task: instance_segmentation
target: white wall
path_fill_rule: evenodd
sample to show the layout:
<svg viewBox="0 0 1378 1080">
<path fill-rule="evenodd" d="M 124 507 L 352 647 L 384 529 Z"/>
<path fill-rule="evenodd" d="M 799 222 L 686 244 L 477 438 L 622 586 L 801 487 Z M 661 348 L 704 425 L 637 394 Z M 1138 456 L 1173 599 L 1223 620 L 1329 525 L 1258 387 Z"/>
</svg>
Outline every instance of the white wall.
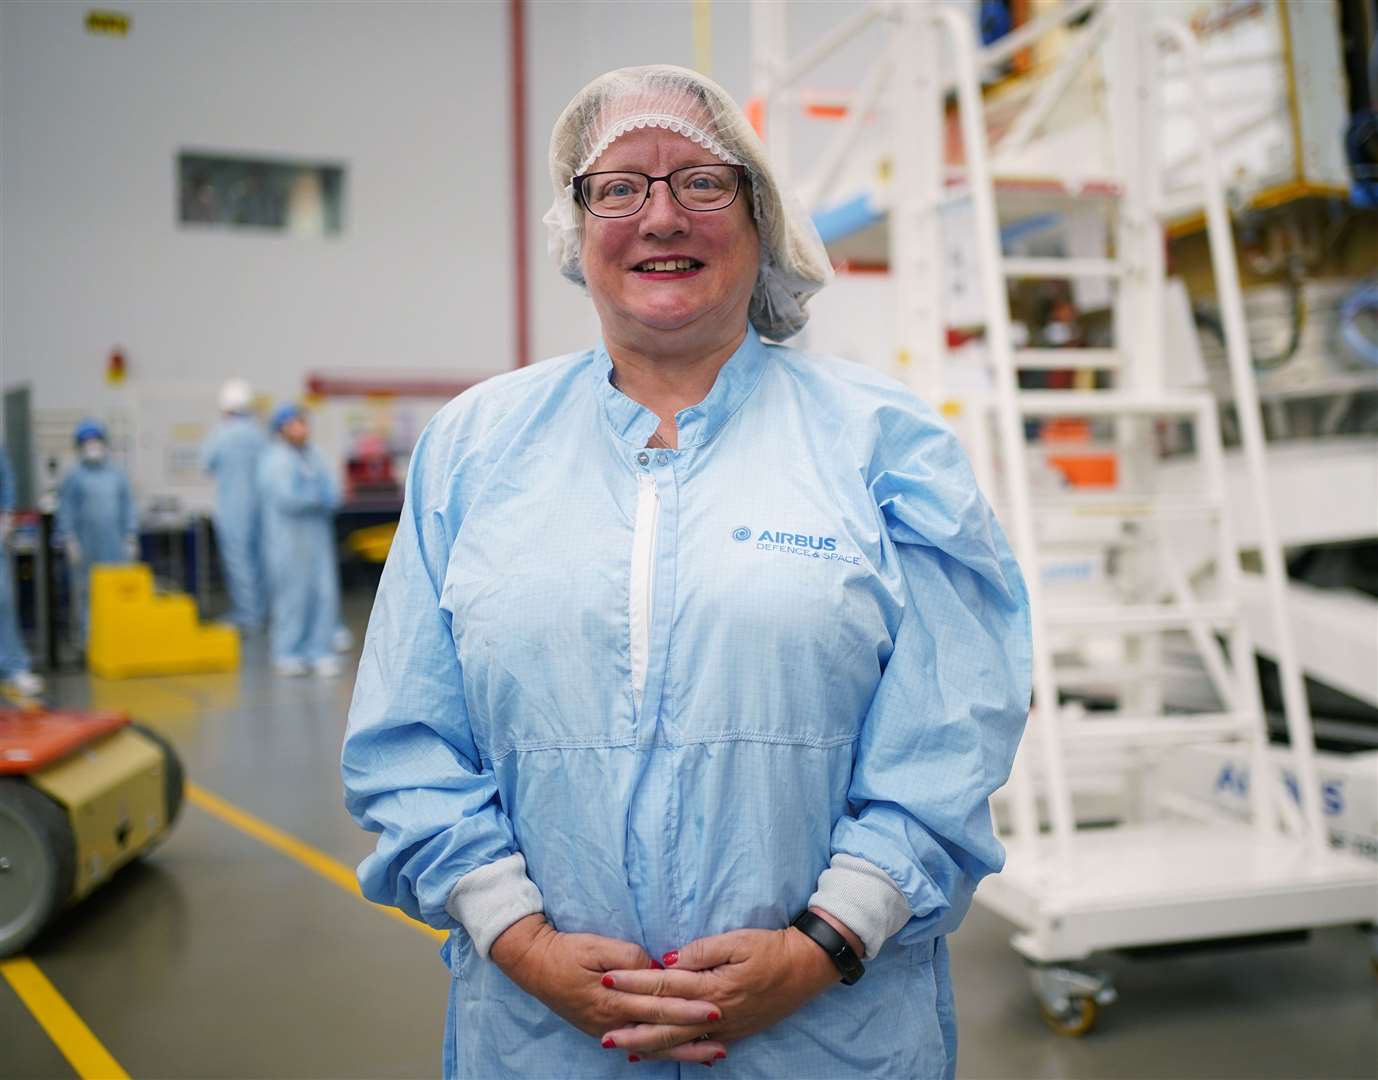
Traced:
<svg viewBox="0 0 1378 1080">
<path fill-rule="evenodd" d="M 216 383 L 234 373 L 276 397 L 300 393 L 304 371 L 415 369 L 477 374 L 509 368 L 513 346 L 507 129 L 506 6 L 501 3 L 121 3 L 134 20 L 127 39 L 86 34 L 84 4 L 6 2 L 0 13 L 0 380 L 33 385 L 35 407 L 102 411 L 121 407 L 140 385 L 168 380 Z M 179 227 L 175 219 L 175 158 L 182 147 L 346 163 L 346 230 L 338 238 L 318 239 Z M 116 343 L 126 347 L 132 376 L 120 391 L 105 386 L 104 357 Z"/>
<path fill-rule="evenodd" d="M 251 3 L 127 2 L 133 30 L 125 39 L 87 34 L 82 3 L 5 1 L 0 4 L 0 384 L 30 384 L 35 405 L 54 432 L 76 413 L 126 419 L 140 429 L 133 466 L 144 487 L 183 488 L 166 479 L 167 432 L 176 429 L 189 445 L 210 416 L 212 391 L 225 377 L 240 374 L 274 399 L 299 395 L 308 371 L 431 371 L 472 377 L 504 370 L 515 362 L 507 0 L 452 2 Z M 696 66 L 693 0 L 527 0 L 528 181 L 523 202 L 528 226 L 533 360 L 585 347 L 597 339 L 598 324 L 588 298 L 560 277 L 547 253 L 542 216 L 552 200 L 546 150 L 553 121 L 573 94 L 594 76 L 617 66 L 661 62 Z M 177 225 L 175 161 L 182 148 L 336 162 L 347 165 L 345 232 L 327 240 Z M 713 2 L 710 73 L 742 102 L 750 92 L 750 10 L 739 0 Z M 794 41 L 809 41 L 852 9 L 845 0 L 792 6 Z M 132 374 L 120 388 L 105 383 L 105 357 L 116 344 L 125 348 Z M 164 403 L 202 398 L 206 409 L 150 418 Z"/>
</svg>

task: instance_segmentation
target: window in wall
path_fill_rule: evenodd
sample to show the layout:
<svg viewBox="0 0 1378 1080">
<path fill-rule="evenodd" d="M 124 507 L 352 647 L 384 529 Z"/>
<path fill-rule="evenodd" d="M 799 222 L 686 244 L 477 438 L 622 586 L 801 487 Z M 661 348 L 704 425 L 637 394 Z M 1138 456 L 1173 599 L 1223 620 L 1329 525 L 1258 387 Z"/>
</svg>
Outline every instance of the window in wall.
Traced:
<svg viewBox="0 0 1378 1080">
<path fill-rule="evenodd" d="M 185 152 L 178 154 L 178 221 L 183 226 L 257 229 L 306 236 L 335 236 L 343 230 L 344 168 L 340 165 L 260 159 Z"/>
</svg>

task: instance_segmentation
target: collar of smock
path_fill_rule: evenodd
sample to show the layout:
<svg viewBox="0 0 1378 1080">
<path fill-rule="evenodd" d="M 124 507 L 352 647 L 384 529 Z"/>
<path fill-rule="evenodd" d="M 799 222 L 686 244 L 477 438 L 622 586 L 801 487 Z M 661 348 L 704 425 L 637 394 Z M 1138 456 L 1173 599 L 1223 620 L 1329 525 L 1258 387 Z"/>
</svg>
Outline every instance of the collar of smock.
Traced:
<svg viewBox="0 0 1378 1080">
<path fill-rule="evenodd" d="M 737 349 L 721 368 L 709 393 L 700 403 L 682 409 L 676 415 L 678 448 L 682 450 L 699 446 L 710 440 L 751 394 L 759 381 L 767 359 L 766 348 L 754 326 L 748 324 L 746 335 Z M 593 367 L 598 376 L 599 391 L 605 414 L 618 437 L 638 448 L 645 446 L 659 425 L 659 418 L 650 410 L 623 394 L 612 382 L 613 365 L 604 343 L 600 341 L 594 357 Z"/>
</svg>

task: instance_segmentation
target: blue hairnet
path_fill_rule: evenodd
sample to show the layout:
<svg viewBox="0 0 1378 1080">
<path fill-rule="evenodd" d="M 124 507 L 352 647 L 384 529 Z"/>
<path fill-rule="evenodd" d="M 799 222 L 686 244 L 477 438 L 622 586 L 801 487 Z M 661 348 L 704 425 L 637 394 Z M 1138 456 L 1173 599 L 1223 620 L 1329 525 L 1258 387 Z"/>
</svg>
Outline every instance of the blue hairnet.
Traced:
<svg viewBox="0 0 1378 1080">
<path fill-rule="evenodd" d="M 303 409 L 297 403 L 289 402 L 281 405 L 273 412 L 270 425 L 274 432 L 280 431 L 283 425 L 292 419 L 302 417 Z"/>
<path fill-rule="evenodd" d="M 99 422 L 90 418 L 85 418 L 78 423 L 74 431 L 74 442 L 78 445 L 92 438 L 97 438 L 103 441 L 108 441 L 105 427 Z"/>
</svg>

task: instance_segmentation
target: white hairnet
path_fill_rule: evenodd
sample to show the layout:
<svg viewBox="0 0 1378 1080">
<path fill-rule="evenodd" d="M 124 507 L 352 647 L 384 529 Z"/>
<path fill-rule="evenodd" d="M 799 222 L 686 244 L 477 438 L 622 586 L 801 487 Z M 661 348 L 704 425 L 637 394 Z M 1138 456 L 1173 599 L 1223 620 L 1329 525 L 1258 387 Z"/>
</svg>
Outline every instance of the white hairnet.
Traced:
<svg viewBox="0 0 1378 1080">
<path fill-rule="evenodd" d="M 600 76 L 582 89 L 559 116 L 550 139 L 549 164 L 556 199 L 544 219 L 549 231 L 549 246 L 564 277 L 577 284 L 586 285 L 581 263 L 582 211 L 575 202 L 571 180 L 589 167 L 617 137 L 635 129 L 659 127 L 684 136 L 727 163 L 746 165 L 751 178 L 754 215 L 760 239 L 760 267 L 748 315 L 761 334 L 779 342 L 799 331 L 807 321 L 806 301 L 831 278 L 830 262 L 812 222 L 795 199 L 781 189 L 766 158 L 764 147 L 740 108 L 719 85 L 691 70 L 667 65 L 622 68 Z"/>
<path fill-rule="evenodd" d="M 223 384 L 219 394 L 219 407 L 222 412 L 244 412 L 249 410 L 253 400 L 252 388 L 245 380 L 238 378 L 231 378 Z"/>
</svg>

